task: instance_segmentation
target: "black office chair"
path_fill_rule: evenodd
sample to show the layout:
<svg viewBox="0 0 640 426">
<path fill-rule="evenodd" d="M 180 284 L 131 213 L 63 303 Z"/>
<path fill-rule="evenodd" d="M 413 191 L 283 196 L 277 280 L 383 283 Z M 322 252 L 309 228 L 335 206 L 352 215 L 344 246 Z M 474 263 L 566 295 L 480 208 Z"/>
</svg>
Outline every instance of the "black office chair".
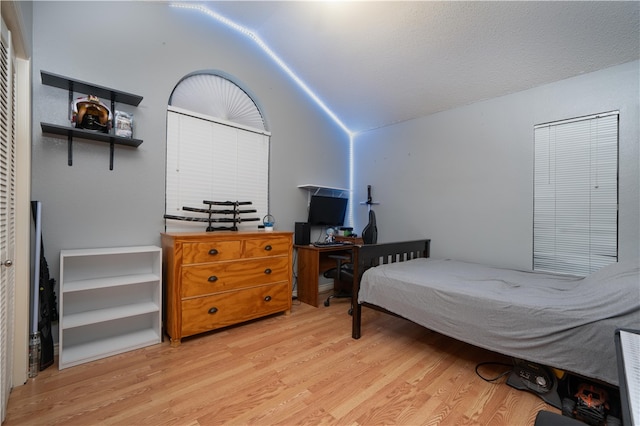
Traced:
<svg viewBox="0 0 640 426">
<path fill-rule="evenodd" d="M 342 289 L 328 296 L 323 305 L 328 307 L 332 298 L 352 298 L 352 285 L 354 277 L 354 270 L 350 255 L 331 255 L 328 257 L 335 259 L 337 263 L 336 267 L 330 269 L 324 272 L 323 276 L 327 278 L 333 278 L 335 282 L 348 282 L 347 290 Z M 362 235 L 363 244 L 377 244 L 377 227 L 375 214 L 373 210 L 369 210 L 369 221 L 363 230 Z M 334 283 L 334 288 L 336 287 Z"/>
</svg>

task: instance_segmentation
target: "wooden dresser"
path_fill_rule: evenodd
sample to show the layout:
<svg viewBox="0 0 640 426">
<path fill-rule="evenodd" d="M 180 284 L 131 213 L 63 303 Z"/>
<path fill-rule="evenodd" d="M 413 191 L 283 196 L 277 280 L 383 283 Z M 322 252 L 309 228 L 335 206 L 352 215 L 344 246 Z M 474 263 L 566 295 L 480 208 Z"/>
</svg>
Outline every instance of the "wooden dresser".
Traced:
<svg viewBox="0 0 640 426">
<path fill-rule="evenodd" d="M 234 232 L 222 231 L 210 233 L 162 233 L 165 316 L 165 331 L 169 335 L 172 346 L 179 346 L 181 338 L 280 312 L 290 313 L 292 296 L 292 270 L 293 232 L 241 231 Z"/>
</svg>

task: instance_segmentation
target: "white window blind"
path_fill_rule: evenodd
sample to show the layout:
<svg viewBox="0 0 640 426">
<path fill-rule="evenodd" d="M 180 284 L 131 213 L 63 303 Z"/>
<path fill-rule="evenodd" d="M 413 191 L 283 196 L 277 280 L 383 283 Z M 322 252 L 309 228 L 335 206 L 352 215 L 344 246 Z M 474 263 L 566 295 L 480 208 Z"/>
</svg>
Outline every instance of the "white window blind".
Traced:
<svg viewBox="0 0 640 426">
<path fill-rule="evenodd" d="M 564 273 L 584 276 L 609 264 L 617 262 L 618 182 L 618 111 L 583 118 L 534 126 L 535 157 L 534 178 L 534 233 L 533 266 L 534 270 Z"/>
<path fill-rule="evenodd" d="M 251 97 L 242 89 L 229 79 L 219 75 L 207 73 L 196 73 L 181 80 L 172 93 L 170 102 L 172 106 L 214 117 L 255 129 L 265 129 L 265 124 L 262 115 Z"/>
<path fill-rule="evenodd" d="M 258 221 L 240 222 L 238 229 L 256 229 L 268 211 L 268 189 L 269 133 L 260 129 L 255 129 L 174 107 L 169 107 L 167 121 L 167 165 L 166 188 L 166 214 L 175 216 L 208 218 L 208 214 L 188 211 L 183 211 L 182 207 L 208 208 L 202 201 L 252 201 L 250 206 L 240 206 L 240 209 L 254 209 L 258 212 L 241 214 L 240 218 L 258 218 Z M 166 219 L 166 228 L 168 232 L 192 231 L 204 231 L 207 227 L 207 223 L 181 221 Z M 234 224 L 224 223 L 212 223 L 213 227 L 230 226 Z M 212 218 L 232 218 L 232 215 L 216 215 Z M 229 209 L 230 207 L 214 206 L 215 209 Z"/>
</svg>

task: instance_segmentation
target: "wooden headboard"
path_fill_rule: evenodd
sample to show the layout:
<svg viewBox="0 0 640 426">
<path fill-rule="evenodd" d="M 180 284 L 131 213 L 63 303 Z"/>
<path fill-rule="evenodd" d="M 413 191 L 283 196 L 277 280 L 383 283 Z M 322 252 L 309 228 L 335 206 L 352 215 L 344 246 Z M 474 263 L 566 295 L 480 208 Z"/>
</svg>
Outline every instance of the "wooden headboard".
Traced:
<svg viewBox="0 0 640 426">
<path fill-rule="evenodd" d="M 424 239 L 410 241 L 358 246 L 354 247 L 353 252 L 354 277 L 353 280 L 353 305 L 352 328 L 352 337 L 356 339 L 360 338 L 361 332 L 361 304 L 357 301 L 362 275 L 368 269 L 383 264 L 402 262 L 423 257 L 425 258 L 430 256 L 430 239 Z M 364 304 L 373 308 L 377 308 L 376 306 Z"/>
</svg>

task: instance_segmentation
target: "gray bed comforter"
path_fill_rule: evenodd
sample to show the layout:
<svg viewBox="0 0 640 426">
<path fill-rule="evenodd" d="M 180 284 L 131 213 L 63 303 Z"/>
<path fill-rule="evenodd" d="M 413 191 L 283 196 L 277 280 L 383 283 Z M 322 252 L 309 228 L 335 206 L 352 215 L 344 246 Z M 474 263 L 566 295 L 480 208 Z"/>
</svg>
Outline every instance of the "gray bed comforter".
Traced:
<svg viewBox="0 0 640 426">
<path fill-rule="evenodd" d="M 571 372 L 617 385 L 618 381 L 614 340 L 615 329 L 619 327 L 640 328 L 640 282 L 638 265 L 613 264 L 583 278 L 497 268 L 457 261 L 420 258 L 406 262 L 383 265 L 367 270 L 362 279 L 358 300 L 378 305 L 432 330 L 468 343 L 503 354 Z"/>
</svg>

